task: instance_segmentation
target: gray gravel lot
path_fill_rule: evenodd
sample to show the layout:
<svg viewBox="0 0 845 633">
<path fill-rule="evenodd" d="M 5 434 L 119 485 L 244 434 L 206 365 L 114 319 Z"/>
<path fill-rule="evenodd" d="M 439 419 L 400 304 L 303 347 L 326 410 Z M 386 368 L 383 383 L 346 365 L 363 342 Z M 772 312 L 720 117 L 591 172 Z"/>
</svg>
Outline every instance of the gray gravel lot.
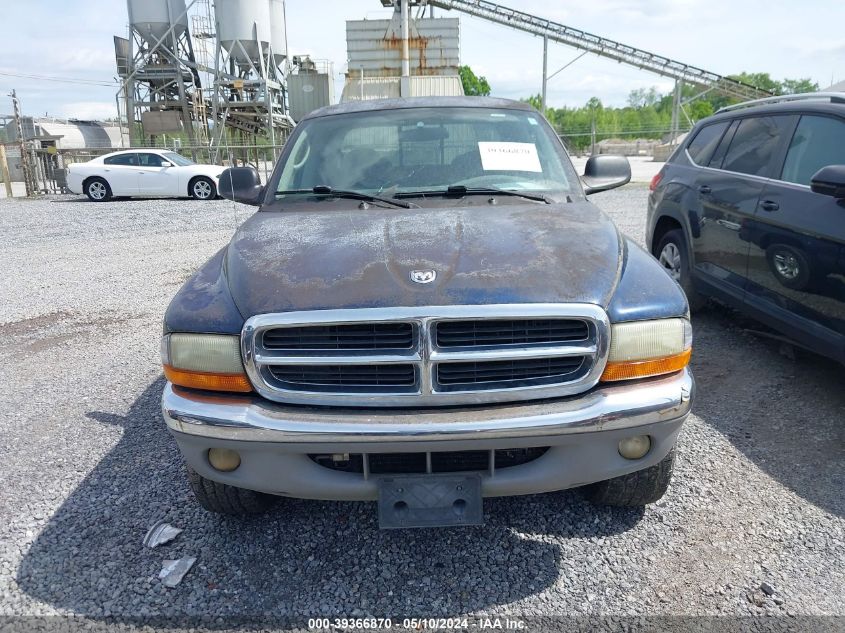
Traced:
<svg viewBox="0 0 845 633">
<path fill-rule="evenodd" d="M 226 243 L 235 226 L 252 211 L 225 201 L 137 200 L 94 204 L 72 196 L 38 200 L 0 200 L 0 330 L 0 405 L 0 615 L 72 613 L 120 618 L 151 614 L 283 615 L 424 615 L 487 612 L 523 614 L 845 615 L 845 572 L 843 442 L 844 368 L 800 351 L 791 360 L 778 344 L 745 331 L 754 324 L 717 305 L 695 318 L 694 368 L 699 396 L 681 438 L 675 477 L 668 495 L 644 511 L 592 507 L 578 491 L 485 501 L 486 527 L 424 531 L 379 532 L 374 504 L 289 501 L 265 516 L 243 521 L 206 514 L 191 499 L 178 453 L 160 418 L 159 340 L 162 314 L 171 296 L 192 271 Z M 631 186 L 593 198 L 636 240 L 643 240 L 646 188 Z M 166 589 L 157 578 L 163 560 L 196 555 L 198 562 L 178 588 Z M 175 541 L 152 550 L 141 547 L 146 529 L 161 518 L 185 530 Z"/>
</svg>

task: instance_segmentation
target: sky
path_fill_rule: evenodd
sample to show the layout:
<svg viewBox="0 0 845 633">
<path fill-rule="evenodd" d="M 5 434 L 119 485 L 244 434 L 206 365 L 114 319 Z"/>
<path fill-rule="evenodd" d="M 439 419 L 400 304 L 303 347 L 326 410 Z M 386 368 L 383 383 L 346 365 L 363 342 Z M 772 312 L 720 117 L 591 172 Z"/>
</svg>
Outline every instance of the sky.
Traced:
<svg viewBox="0 0 845 633">
<path fill-rule="evenodd" d="M 503 4 L 720 74 L 740 72 L 768 72 L 776 79 L 809 77 L 823 88 L 845 78 L 845 38 L 841 37 L 845 16 L 845 3 L 834 0 L 773 1 L 750 0 L 498 0 Z M 0 22 L 0 115 L 11 113 L 10 89 L 16 89 L 25 114 L 91 119 L 115 116 L 116 77 L 112 35 L 126 35 L 128 19 L 124 0 L 31 0 L 23 2 L 6 1 Z M 460 18 L 462 62 L 488 79 L 494 96 L 520 99 L 540 92 L 542 72 L 542 39 L 453 11 L 436 10 L 436 15 Z M 289 52 L 333 61 L 338 98 L 346 66 L 345 20 L 389 17 L 391 12 L 375 0 L 287 0 Z M 579 106 L 595 95 L 607 105 L 623 106 L 631 90 L 653 86 L 663 93 L 671 91 L 671 80 L 588 54 L 548 81 L 548 104 L 553 107 Z M 550 42 L 549 75 L 580 54 L 578 50 Z M 8 75 L 36 75 L 40 78 Z"/>
</svg>

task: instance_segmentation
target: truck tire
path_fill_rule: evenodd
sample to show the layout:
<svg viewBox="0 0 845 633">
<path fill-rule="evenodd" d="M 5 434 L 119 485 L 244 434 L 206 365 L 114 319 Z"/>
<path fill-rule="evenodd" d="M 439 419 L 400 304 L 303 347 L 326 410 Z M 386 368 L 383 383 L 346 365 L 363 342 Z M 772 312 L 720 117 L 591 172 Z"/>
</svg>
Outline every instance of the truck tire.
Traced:
<svg viewBox="0 0 845 633">
<path fill-rule="evenodd" d="M 217 482 L 204 478 L 191 468 L 187 468 L 189 484 L 196 499 L 201 506 L 208 511 L 226 515 L 243 516 L 261 514 L 270 508 L 276 500 L 276 496 L 240 488 Z"/>
<path fill-rule="evenodd" d="M 596 504 L 618 506 L 641 506 L 656 502 L 665 494 L 671 479 L 675 455 L 674 447 L 665 458 L 654 466 L 622 476 L 592 484 L 586 488 L 587 497 L 592 502 Z"/>
<path fill-rule="evenodd" d="M 691 275 L 691 263 L 685 237 L 680 228 L 666 232 L 657 247 L 656 254 L 659 262 L 681 287 L 687 296 L 690 312 L 696 312 L 705 306 L 705 298 L 696 291 Z"/>
</svg>

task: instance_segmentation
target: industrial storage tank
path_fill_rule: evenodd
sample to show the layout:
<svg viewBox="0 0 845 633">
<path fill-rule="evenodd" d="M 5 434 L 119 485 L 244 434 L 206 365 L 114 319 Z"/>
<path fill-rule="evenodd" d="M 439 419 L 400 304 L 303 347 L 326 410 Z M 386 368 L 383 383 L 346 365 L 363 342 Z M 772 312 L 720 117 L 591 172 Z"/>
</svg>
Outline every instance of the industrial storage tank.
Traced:
<svg viewBox="0 0 845 633">
<path fill-rule="evenodd" d="M 131 27 L 152 45 L 162 38 L 172 24 L 176 24 L 176 35 L 179 36 L 188 31 L 188 21 L 185 0 L 127 0 L 128 15 Z"/>
<path fill-rule="evenodd" d="M 293 61 L 297 66 L 298 73 L 287 75 L 287 84 L 290 114 L 294 121 L 298 122 L 313 110 L 331 104 L 334 99 L 333 73 L 331 63 L 325 60 L 312 61 L 308 56 L 300 59 L 294 55 Z"/>
<path fill-rule="evenodd" d="M 275 64 L 280 67 L 287 55 L 286 27 L 285 20 L 285 7 L 284 0 L 269 0 L 270 4 L 270 22 L 271 40 Z"/>
<path fill-rule="evenodd" d="M 231 58 L 240 63 L 258 62 L 263 52 L 269 47 L 271 40 L 270 0 L 215 0 L 215 12 L 220 45 L 229 53 Z M 240 40 L 240 46 L 235 43 Z"/>
</svg>

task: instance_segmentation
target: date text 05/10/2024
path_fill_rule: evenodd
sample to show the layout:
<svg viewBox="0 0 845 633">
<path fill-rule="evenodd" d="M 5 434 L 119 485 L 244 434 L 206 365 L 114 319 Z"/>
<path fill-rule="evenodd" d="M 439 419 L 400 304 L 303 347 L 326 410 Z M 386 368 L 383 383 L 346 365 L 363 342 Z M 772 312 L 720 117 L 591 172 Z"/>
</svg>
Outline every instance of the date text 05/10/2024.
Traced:
<svg viewBox="0 0 845 633">
<path fill-rule="evenodd" d="M 404 618 L 400 620 L 394 620 L 390 618 L 314 618 L 308 620 L 308 629 L 315 630 L 396 630 L 400 629 L 411 630 L 502 630 L 520 631 L 526 629 L 526 623 L 522 620 L 513 618 L 476 616 L 478 617 L 438 618 Z"/>
</svg>

